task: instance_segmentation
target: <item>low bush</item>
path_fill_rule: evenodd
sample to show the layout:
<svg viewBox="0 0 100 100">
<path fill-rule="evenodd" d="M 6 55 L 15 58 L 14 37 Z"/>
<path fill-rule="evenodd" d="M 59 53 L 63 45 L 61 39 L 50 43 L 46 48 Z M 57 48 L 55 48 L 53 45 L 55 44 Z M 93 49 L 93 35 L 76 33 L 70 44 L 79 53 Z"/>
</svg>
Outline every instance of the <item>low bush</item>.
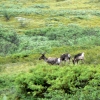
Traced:
<svg viewBox="0 0 100 100">
<path fill-rule="evenodd" d="M 31 52 L 31 50 L 38 51 L 44 50 L 45 51 L 54 47 L 69 46 L 85 46 L 89 45 L 92 46 L 97 45 L 95 46 L 100 46 L 100 29 L 98 28 L 87 28 L 81 27 L 77 25 L 68 25 L 67 27 L 63 26 L 55 27 L 50 27 L 40 28 L 32 30 L 28 30 L 24 32 L 26 34 L 19 35 L 14 31 L 10 30 L 12 29 L 8 30 L 7 28 L 0 29 L 0 43 L 1 47 L 0 51 L 0 55 L 4 55 L 11 54 L 17 52 L 17 53 L 26 52 Z"/>
<path fill-rule="evenodd" d="M 17 86 L 18 87 L 17 90 L 18 94 L 17 95 L 18 97 L 20 93 L 21 94 L 23 95 L 19 98 L 23 97 L 25 98 L 33 98 L 39 100 L 37 99 L 47 100 L 51 99 L 53 100 L 57 99 L 58 100 L 65 99 L 63 100 L 70 99 L 77 99 L 81 98 L 87 100 L 95 100 L 95 98 L 98 99 L 100 98 L 100 95 L 97 93 L 100 93 L 100 68 L 99 70 L 100 66 L 99 64 L 96 68 L 93 66 L 84 65 L 80 66 L 71 66 L 65 67 L 67 66 L 61 67 L 57 66 L 43 65 L 37 65 L 37 68 L 36 68 L 32 70 L 31 68 L 30 72 L 26 73 L 23 73 L 17 76 L 16 80 Z M 31 100 L 33 99 L 29 99 Z M 92 99 L 89 99 L 90 98 Z"/>
<path fill-rule="evenodd" d="M 49 40 L 47 41 L 51 40 L 55 40 L 59 41 L 59 44 L 68 45 L 100 45 L 99 42 L 100 32 L 99 28 L 92 28 L 94 29 L 90 28 L 84 28 L 77 25 L 68 25 L 67 27 L 65 26 L 58 27 L 54 28 L 55 27 L 49 27 L 48 29 L 48 27 L 40 29 L 30 30 L 25 31 L 25 34 L 29 36 L 41 36 L 45 37 L 44 36 L 48 38 Z"/>
</svg>

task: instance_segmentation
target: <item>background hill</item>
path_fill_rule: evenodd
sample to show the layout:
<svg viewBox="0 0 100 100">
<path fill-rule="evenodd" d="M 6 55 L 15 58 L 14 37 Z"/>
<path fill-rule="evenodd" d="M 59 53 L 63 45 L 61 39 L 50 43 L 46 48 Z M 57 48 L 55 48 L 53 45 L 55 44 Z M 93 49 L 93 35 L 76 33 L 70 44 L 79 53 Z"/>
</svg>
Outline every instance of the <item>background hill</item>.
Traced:
<svg viewBox="0 0 100 100">
<path fill-rule="evenodd" d="M 100 45 L 100 9 L 99 4 L 100 4 L 99 0 L 85 0 L 81 1 L 77 0 L 48 0 L 50 1 L 42 0 L 43 1 L 35 0 L 28 0 L 30 1 L 24 0 L 19 0 L 21 1 L 15 0 L 10 0 L 12 1 L 6 0 L 1 0 L 0 3 L 0 22 L 1 20 L 0 27 L 0 37 L 1 35 L 0 42 L 1 47 L 0 50 L 0 55 L 3 56 L 16 53 L 24 53 L 26 54 L 31 52 L 34 50 L 35 53 L 37 51 L 42 52 L 47 51 L 53 47 L 59 47 L 69 45 L 67 46 L 80 45 L 96 45 Z M 42 49 L 43 51 L 40 50 Z"/>
<path fill-rule="evenodd" d="M 9 28 L 15 28 L 18 33 L 22 33 L 24 30 L 29 29 L 27 30 L 31 29 L 44 27 L 53 26 L 66 25 L 66 26 L 70 24 L 77 24 L 81 26 L 98 27 L 100 24 L 100 6 L 99 8 L 100 1 L 98 0 L 81 0 L 83 1 L 77 0 L 47 0 L 49 1 L 43 0 L 28 0 L 30 1 L 24 0 L 19 0 L 21 1 L 15 0 L 10 0 L 12 1 L 5 0 L 1 0 L 0 2 L 1 16 L 0 14 L 1 25 L 4 25 Z"/>
</svg>

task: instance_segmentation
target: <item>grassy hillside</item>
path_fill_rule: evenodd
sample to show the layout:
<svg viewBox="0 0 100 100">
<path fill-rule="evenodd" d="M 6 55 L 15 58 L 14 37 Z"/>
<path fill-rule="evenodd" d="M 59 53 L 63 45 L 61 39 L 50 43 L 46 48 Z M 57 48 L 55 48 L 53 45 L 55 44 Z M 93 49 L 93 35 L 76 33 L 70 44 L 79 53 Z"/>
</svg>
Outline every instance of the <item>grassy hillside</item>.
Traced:
<svg viewBox="0 0 100 100">
<path fill-rule="evenodd" d="M 84 100 L 99 100 L 100 96 L 100 89 L 99 85 L 100 81 L 100 38 L 100 0 L 81 0 L 83 1 L 77 0 L 27 0 L 0 0 L 0 100 L 59 100 L 75 100 L 79 99 Z M 40 54 L 45 52 L 47 57 L 51 56 L 55 57 L 59 57 L 62 53 L 70 53 L 73 59 L 74 55 L 80 52 L 85 52 L 85 63 L 83 64 L 79 63 L 79 65 L 73 65 L 72 62 L 69 64 L 61 64 L 60 67 L 55 65 L 51 66 L 42 60 L 39 61 Z"/>
<path fill-rule="evenodd" d="M 34 50 L 35 51 L 40 51 L 41 53 L 41 49 L 44 50 L 44 48 L 49 48 L 68 45 L 72 46 L 75 45 L 100 45 L 100 38 L 99 40 L 100 32 L 100 6 L 99 8 L 100 1 L 98 0 L 85 0 L 81 1 L 77 0 L 41 0 L 35 0 L 37 1 L 32 0 L 26 1 L 28 0 L 19 0 L 21 1 L 15 0 L 1 0 L 0 3 L 0 22 L 1 20 L 0 27 L 0 36 L 3 38 L 0 38 L 0 43 L 1 47 L 0 51 L 0 55 L 4 56 L 8 54 L 18 53 L 20 52 L 29 53 Z"/>
<path fill-rule="evenodd" d="M 15 0 L 1 0 L 0 3 L 0 15 L 1 25 L 3 25 L 7 27 L 17 29 L 15 30 L 19 33 L 24 33 L 22 32 L 26 29 L 31 29 L 44 27 L 53 26 L 66 25 L 66 26 L 73 23 L 73 24 L 77 24 L 83 26 L 92 27 L 96 27 L 100 26 L 100 6 L 99 8 L 100 1 L 98 0 L 81 0 L 83 1 L 75 0 L 47 0 L 49 1 L 43 0 L 39 0 L 33 1 L 35 0 L 29 0 L 27 3 L 27 0 L 13 1 Z M 21 19 L 19 18 L 20 16 L 21 18 Z"/>
<path fill-rule="evenodd" d="M 12 52 L 19 48 L 21 49 L 17 51 L 23 52 L 22 51 L 24 47 L 25 50 L 28 44 L 31 51 L 33 49 L 32 45 L 39 45 L 38 42 L 35 42 L 36 40 L 41 41 L 41 40 L 45 40 L 45 42 L 40 42 L 46 46 L 46 44 L 50 44 L 51 48 L 53 43 L 55 47 L 59 45 L 59 39 L 63 38 L 60 45 L 65 45 L 82 44 L 86 38 L 86 40 L 84 44 L 93 44 L 99 45 L 100 24 L 100 6 L 99 8 L 100 1 L 98 0 L 85 0 L 81 1 L 77 0 L 48 0 L 50 1 L 44 0 L 39 0 L 33 1 L 35 0 L 29 0 L 27 3 L 27 0 L 19 0 L 21 1 L 13 0 L 1 0 L 0 3 L 0 22 L 1 20 L 0 27 L 0 34 L 3 38 L 3 41 L 1 37 L 0 41 L 2 42 L 0 45 L 4 45 L 4 51 L 3 49 L 1 50 L 0 51 L 7 52 L 4 44 L 6 44 L 7 43 L 7 46 L 11 45 L 10 49 L 13 49 L 11 50 L 8 49 L 8 50 L 11 54 Z M 33 38 L 29 39 L 31 38 L 22 34 L 31 35 L 32 37 Z M 37 37 L 33 37 L 35 34 L 39 34 L 38 35 Z M 13 44 L 13 39 L 11 39 L 12 38 L 14 38 L 16 40 Z M 9 43 L 8 44 L 8 39 L 5 39 L 10 37 Z M 76 41 L 78 43 L 72 43 Z M 85 34 L 83 35 L 81 37 L 81 34 Z M 92 38 L 93 39 L 93 43 L 90 42 L 92 42 Z M 62 43 L 65 41 L 67 43 Z M 41 35 L 44 35 L 42 38 Z M 57 39 L 55 37 L 56 34 Z M 94 42 L 95 40 L 96 42 L 95 44 Z M 53 40 L 57 40 L 56 41 L 53 41 Z M 88 37 L 91 36 L 91 38 Z M 67 38 L 68 41 L 66 41 Z M 33 39 L 34 43 L 32 41 Z M 52 40 L 52 41 L 50 41 L 48 40 Z M 4 36 L 1 35 L 3 34 Z M 17 46 L 20 45 L 19 47 Z M 58 33 L 58 37 L 57 35 Z M 61 35 L 62 33 L 62 37 Z M 78 33 L 78 37 L 77 35 Z"/>
</svg>

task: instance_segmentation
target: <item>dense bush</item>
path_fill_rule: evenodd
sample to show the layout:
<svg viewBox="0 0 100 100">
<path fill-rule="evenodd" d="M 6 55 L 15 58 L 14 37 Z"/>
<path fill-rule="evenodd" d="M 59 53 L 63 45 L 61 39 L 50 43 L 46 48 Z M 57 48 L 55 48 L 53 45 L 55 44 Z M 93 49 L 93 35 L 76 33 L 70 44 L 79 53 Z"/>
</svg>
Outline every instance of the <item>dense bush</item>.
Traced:
<svg viewBox="0 0 100 100">
<path fill-rule="evenodd" d="M 58 40 L 59 42 L 59 44 L 68 45 L 100 45 L 99 39 L 100 37 L 100 29 L 98 28 L 93 28 L 95 29 L 90 28 L 86 28 L 80 27 L 76 25 L 68 25 L 70 26 L 65 27 L 67 26 L 59 27 L 55 27 L 57 28 L 52 27 L 39 29 L 32 30 L 28 30 L 24 33 L 27 35 L 32 36 L 44 36 L 48 38 L 50 40 Z"/>
<path fill-rule="evenodd" d="M 49 6 L 48 5 L 40 4 L 36 4 L 32 7 L 37 8 L 49 8 Z"/>
<path fill-rule="evenodd" d="M 11 54 L 12 53 L 16 51 L 17 47 L 19 44 L 19 40 L 17 35 L 15 31 L 7 29 L 8 28 L 0 27 L 0 55 L 5 55 L 9 53 Z"/>
<path fill-rule="evenodd" d="M 64 99 L 64 100 L 69 99 L 73 99 L 75 100 L 81 98 L 79 99 L 92 100 L 99 99 L 100 97 L 99 92 L 100 94 L 100 68 L 99 64 L 98 67 L 84 65 L 80 66 L 72 66 L 66 67 L 52 66 L 46 65 L 48 66 L 42 65 L 38 65 L 37 68 L 33 69 L 31 69 L 29 73 L 23 73 L 19 75 L 18 76 L 16 79 L 17 86 L 18 86 L 17 90 L 18 92 L 17 96 L 19 96 L 20 98 L 36 98 L 37 100 L 41 98 L 42 100 L 46 100 L 50 99 L 55 100 L 55 99 L 59 100 Z M 21 97 L 20 96 L 19 94 L 22 94 Z M 31 100 L 33 99 L 29 99 Z"/>
<path fill-rule="evenodd" d="M 27 54 L 31 53 L 34 49 L 34 53 L 38 53 L 46 51 L 50 51 L 53 47 L 70 46 L 82 46 L 86 47 L 87 45 L 92 46 L 97 45 L 95 46 L 100 46 L 100 29 L 98 28 L 90 28 L 80 27 L 76 25 L 71 25 L 71 24 L 66 27 L 65 26 L 53 27 L 40 28 L 32 30 L 29 30 L 25 31 L 25 34 L 19 35 L 15 32 L 11 30 L 9 30 L 5 28 L 0 29 L 0 47 L 1 45 L 0 51 L 0 55 L 5 55 L 15 53 L 22 53 L 23 55 L 24 51 Z"/>
<path fill-rule="evenodd" d="M 14 97 L 14 95 L 16 91 L 16 89 L 15 89 L 15 83 L 14 82 L 15 81 L 15 75 L 14 74 L 13 75 L 4 74 L 0 75 L 0 100 L 11 100 L 11 99 L 14 100 L 13 96 Z M 12 98 L 10 99 L 10 97 Z M 1 66 L 0 66 L 1 67 Z M 4 71 L 4 70 L 3 71 Z M 9 98 L 8 97 L 9 97 Z"/>
</svg>

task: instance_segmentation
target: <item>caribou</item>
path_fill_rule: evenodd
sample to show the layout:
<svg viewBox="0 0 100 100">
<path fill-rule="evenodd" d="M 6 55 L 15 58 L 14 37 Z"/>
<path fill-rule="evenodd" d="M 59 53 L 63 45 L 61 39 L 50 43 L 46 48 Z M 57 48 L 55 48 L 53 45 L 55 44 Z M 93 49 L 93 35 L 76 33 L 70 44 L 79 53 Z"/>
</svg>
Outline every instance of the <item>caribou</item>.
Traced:
<svg viewBox="0 0 100 100">
<path fill-rule="evenodd" d="M 70 54 L 66 53 L 64 55 L 63 53 L 60 57 L 61 61 L 65 61 L 66 63 L 66 61 L 70 62 L 71 56 Z"/>
<path fill-rule="evenodd" d="M 73 64 L 77 63 L 77 65 L 80 59 L 83 63 L 84 59 L 84 52 L 81 53 L 79 53 L 75 55 L 73 61 L 72 59 Z"/>
<path fill-rule="evenodd" d="M 46 54 L 42 54 L 39 59 L 40 61 L 42 59 L 49 64 L 54 65 L 54 64 L 59 65 L 61 62 L 60 58 L 52 57 L 48 57 L 48 58 L 44 55 Z"/>
</svg>

